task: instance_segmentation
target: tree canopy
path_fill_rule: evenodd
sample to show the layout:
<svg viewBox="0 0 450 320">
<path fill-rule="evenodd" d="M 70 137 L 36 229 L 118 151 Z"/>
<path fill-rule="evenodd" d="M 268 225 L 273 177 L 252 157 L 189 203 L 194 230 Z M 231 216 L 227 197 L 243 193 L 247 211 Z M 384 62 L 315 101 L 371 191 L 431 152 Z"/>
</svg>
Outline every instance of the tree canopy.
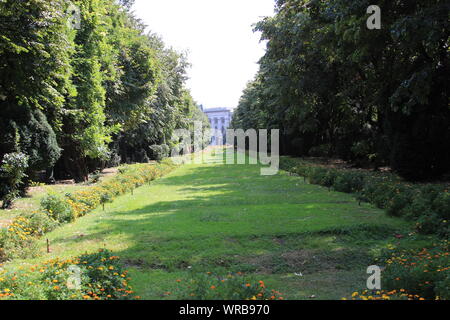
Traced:
<svg viewBox="0 0 450 320">
<path fill-rule="evenodd" d="M 369 31 L 366 24 L 368 18 L 367 9 L 372 3 L 367 0 L 346 1 L 302 0 L 277 0 L 275 17 L 266 18 L 259 22 L 255 29 L 262 32 L 262 40 L 267 41 L 267 51 L 260 63 L 260 70 L 254 81 L 248 84 L 235 113 L 233 123 L 236 128 L 277 128 L 282 130 L 283 136 L 282 146 L 284 154 L 336 157 L 375 167 L 389 165 L 404 177 L 411 180 L 431 179 L 438 177 L 449 170 L 450 156 L 450 115 L 448 86 L 450 73 L 449 54 L 449 2 L 441 0 L 417 0 L 377 1 L 382 10 L 382 29 Z"/>
<path fill-rule="evenodd" d="M 191 128 L 193 121 L 201 121 L 208 127 L 207 118 L 200 110 L 185 85 L 188 64 L 185 56 L 167 47 L 161 39 L 154 35 L 145 32 L 145 27 L 129 10 L 134 1 L 96 0 L 33 0 L 21 1 L 7 0 L 0 3 L 0 161 L 7 154 L 23 153 L 28 159 L 28 173 L 46 170 L 49 176 L 54 174 L 56 178 L 73 178 L 78 181 L 86 180 L 90 172 L 106 165 L 129 161 L 147 161 L 155 156 L 152 146 L 164 144 L 169 148 L 178 142 L 170 140 L 175 129 Z"/>
</svg>

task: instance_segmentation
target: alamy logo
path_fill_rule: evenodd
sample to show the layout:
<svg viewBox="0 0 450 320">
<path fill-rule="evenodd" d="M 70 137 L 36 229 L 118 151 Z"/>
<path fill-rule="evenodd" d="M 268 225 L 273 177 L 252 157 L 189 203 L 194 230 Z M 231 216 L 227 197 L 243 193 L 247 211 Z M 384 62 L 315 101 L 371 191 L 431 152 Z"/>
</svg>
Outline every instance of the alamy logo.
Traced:
<svg viewBox="0 0 450 320">
<path fill-rule="evenodd" d="M 367 14 L 371 14 L 367 20 L 367 28 L 370 30 L 380 30 L 381 28 L 381 10 L 379 6 L 375 5 L 370 5 L 367 10 Z"/>
<path fill-rule="evenodd" d="M 73 266 L 69 266 L 68 271 L 71 274 L 68 279 L 66 284 L 68 289 L 73 290 L 80 290 L 81 288 L 81 277 L 82 273 L 80 268 L 78 266 L 72 265 Z"/>
<path fill-rule="evenodd" d="M 367 288 L 370 290 L 381 290 L 381 268 L 378 266 L 373 265 L 373 266 L 368 267 L 367 271 L 368 272 L 366 273 L 372 275 L 368 278 L 367 283 Z"/>
<path fill-rule="evenodd" d="M 68 21 L 69 27 L 77 30 L 81 29 L 81 11 L 79 7 L 71 3 L 66 11 L 66 13 L 68 17 Z"/>
<path fill-rule="evenodd" d="M 276 175 L 279 171 L 280 157 L 280 129 L 273 130 L 259 129 L 261 130 L 251 129 L 245 131 L 241 129 L 230 129 L 223 131 L 212 129 L 204 129 L 201 122 L 195 122 L 193 132 L 186 129 L 175 130 L 172 140 L 178 145 L 171 150 L 171 156 L 175 161 L 181 161 L 187 163 L 178 156 L 188 154 L 201 152 L 209 146 L 209 142 L 213 139 L 218 145 L 224 145 L 225 155 L 222 159 L 220 152 L 216 163 L 229 165 L 236 164 L 245 164 L 248 157 L 250 166 L 259 164 L 266 167 L 261 167 L 261 175 L 266 176 Z M 191 160 L 186 161 L 201 164 L 204 160 L 202 155 L 201 157 L 195 157 Z M 270 145 L 269 142 L 269 133 L 270 135 Z"/>
</svg>

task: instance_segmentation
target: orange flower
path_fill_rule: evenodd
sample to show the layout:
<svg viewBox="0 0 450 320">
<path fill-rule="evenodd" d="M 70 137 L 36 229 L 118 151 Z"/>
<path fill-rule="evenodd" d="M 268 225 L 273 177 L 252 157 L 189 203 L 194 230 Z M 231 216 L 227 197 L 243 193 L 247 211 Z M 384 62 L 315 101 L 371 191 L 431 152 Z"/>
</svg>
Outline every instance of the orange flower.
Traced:
<svg viewBox="0 0 450 320">
<path fill-rule="evenodd" d="M 211 289 L 214 290 L 216 289 L 216 286 L 212 285 L 214 286 L 211 286 Z"/>
</svg>

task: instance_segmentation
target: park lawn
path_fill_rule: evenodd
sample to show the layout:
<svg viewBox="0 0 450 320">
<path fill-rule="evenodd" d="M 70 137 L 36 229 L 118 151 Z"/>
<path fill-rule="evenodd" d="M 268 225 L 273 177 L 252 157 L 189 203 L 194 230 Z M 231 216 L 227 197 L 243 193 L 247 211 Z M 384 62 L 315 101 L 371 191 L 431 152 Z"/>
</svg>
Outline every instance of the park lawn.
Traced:
<svg viewBox="0 0 450 320">
<path fill-rule="evenodd" d="M 389 217 L 382 211 L 368 204 L 359 205 L 349 194 L 330 192 L 325 188 L 308 184 L 301 178 L 282 172 L 275 176 L 260 176 L 260 166 L 248 165 L 221 165 L 211 163 L 183 165 L 167 176 L 135 190 L 133 194 L 122 196 L 107 206 L 105 212 L 100 208 L 73 223 L 59 228 L 40 241 L 41 258 L 10 262 L 10 267 L 39 263 L 56 257 L 68 258 L 103 248 L 110 249 L 122 259 L 130 273 L 136 294 L 145 299 L 172 299 L 166 292 L 173 292 L 177 286 L 176 279 L 188 279 L 191 272 L 210 272 L 214 273 L 243 272 L 264 281 L 271 288 L 281 291 L 287 299 L 339 299 L 350 294 L 356 289 L 364 288 L 367 279 L 366 270 L 379 252 L 390 244 L 421 247 L 430 241 L 426 237 L 412 242 L 407 235 L 412 227 L 403 220 Z M 50 240 L 52 253 L 46 254 L 45 238 Z M 400 241 L 394 237 L 399 233 L 407 236 Z"/>
<path fill-rule="evenodd" d="M 90 186 L 94 185 L 94 183 L 86 182 L 87 183 L 69 184 L 43 185 L 29 188 L 25 197 L 18 199 L 14 202 L 13 208 L 8 210 L 0 210 L 0 227 L 8 224 L 16 217 L 22 214 L 29 213 L 39 209 L 41 200 L 48 194 L 51 193 L 62 195 L 69 193 L 73 193 L 84 189 Z M 111 168 L 100 174 L 99 182 L 108 180 L 115 176 L 117 168 Z"/>
</svg>

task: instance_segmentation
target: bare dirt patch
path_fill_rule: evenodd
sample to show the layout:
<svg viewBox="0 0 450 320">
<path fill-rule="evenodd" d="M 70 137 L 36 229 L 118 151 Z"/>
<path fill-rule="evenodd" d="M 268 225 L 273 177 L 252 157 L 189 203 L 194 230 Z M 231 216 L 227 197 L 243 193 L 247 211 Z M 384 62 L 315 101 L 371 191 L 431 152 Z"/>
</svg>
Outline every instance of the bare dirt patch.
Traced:
<svg viewBox="0 0 450 320">
<path fill-rule="evenodd" d="M 310 274 L 325 270 L 329 271 L 344 270 L 348 270 L 354 267 L 355 263 L 366 263 L 368 258 L 366 254 L 343 249 L 343 250 L 326 251 L 320 250 L 295 250 L 249 257 L 240 257 L 238 261 L 254 266 L 257 272 L 265 274 L 292 273 L 297 273 Z"/>
</svg>

